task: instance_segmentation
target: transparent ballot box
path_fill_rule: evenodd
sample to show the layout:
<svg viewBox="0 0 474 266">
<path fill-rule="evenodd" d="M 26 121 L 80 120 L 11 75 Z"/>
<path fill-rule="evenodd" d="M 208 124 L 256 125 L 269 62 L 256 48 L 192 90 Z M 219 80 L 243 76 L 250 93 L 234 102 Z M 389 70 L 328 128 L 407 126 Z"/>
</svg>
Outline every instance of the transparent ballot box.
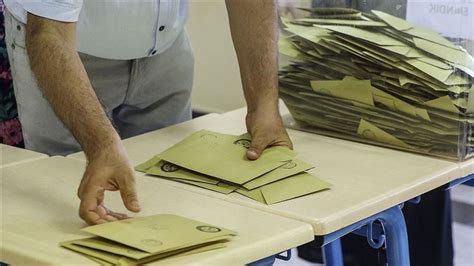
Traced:
<svg viewBox="0 0 474 266">
<path fill-rule="evenodd" d="M 279 42 L 281 61 L 285 61 L 280 71 L 280 95 L 290 111 L 291 117 L 284 118 L 288 127 L 329 136 L 409 151 L 455 160 L 464 160 L 472 156 L 474 145 L 473 127 L 474 119 L 474 60 L 472 56 L 474 35 L 474 1 L 407 0 L 363 1 L 331 1 L 315 0 L 312 7 L 302 8 L 307 15 L 297 18 L 281 17 L 281 34 Z"/>
</svg>

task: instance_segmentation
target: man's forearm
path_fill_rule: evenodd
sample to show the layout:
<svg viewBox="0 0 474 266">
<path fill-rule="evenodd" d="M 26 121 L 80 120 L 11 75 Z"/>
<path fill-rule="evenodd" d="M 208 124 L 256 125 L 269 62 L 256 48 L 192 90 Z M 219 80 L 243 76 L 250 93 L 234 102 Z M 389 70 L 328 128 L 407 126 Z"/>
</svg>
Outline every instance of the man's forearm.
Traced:
<svg viewBox="0 0 474 266">
<path fill-rule="evenodd" d="M 29 14 L 29 22 L 27 37 L 27 51 L 29 56 L 31 67 L 46 98 L 59 118 L 71 132 L 81 145 L 89 159 L 95 156 L 97 152 L 120 139 L 106 115 L 91 85 L 82 63 L 75 49 L 75 41 L 74 36 L 65 37 L 67 33 L 59 32 L 55 29 L 43 28 L 40 23 L 33 24 L 29 23 L 36 19 Z"/>
<path fill-rule="evenodd" d="M 278 100 L 278 56 L 277 43 L 278 39 L 277 18 L 277 7 L 274 0 L 226 0 L 227 7 L 232 36 L 239 63 L 244 93 L 246 99 L 249 112 L 253 112 L 259 109 L 264 108 L 268 110 L 277 110 Z"/>
</svg>

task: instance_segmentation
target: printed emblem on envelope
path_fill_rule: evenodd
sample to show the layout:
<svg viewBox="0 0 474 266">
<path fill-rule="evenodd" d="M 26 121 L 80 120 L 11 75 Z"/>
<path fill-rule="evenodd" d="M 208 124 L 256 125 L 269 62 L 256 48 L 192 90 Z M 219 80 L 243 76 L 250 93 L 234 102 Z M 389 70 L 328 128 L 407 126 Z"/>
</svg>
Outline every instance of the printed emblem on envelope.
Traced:
<svg viewBox="0 0 474 266">
<path fill-rule="evenodd" d="M 235 146 L 236 145 L 239 145 L 247 149 L 250 147 L 251 143 L 251 141 L 247 139 L 241 139 L 234 141 Z"/>
<path fill-rule="evenodd" d="M 210 226 L 197 226 L 196 229 L 203 232 L 210 233 L 216 233 L 221 231 L 221 229 L 216 227 Z"/>
<path fill-rule="evenodd" d="M 163 164 L 161 168 L 164 172 L 174 172 L 180 169 L 179 168 L 179 167 L 173 164 L 166 162 L 168 163 Z"/>
</svg>

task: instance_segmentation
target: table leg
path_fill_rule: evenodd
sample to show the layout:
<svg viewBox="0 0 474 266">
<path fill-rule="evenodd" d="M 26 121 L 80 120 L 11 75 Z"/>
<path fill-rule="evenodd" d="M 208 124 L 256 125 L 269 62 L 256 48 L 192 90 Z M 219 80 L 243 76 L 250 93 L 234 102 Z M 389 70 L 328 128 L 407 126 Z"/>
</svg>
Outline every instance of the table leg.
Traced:
<svg viewBox="0 0 474 266">
<path fill-rule="evenodd" d="M 342 250 L 340 238 L 335 240 L 327 244 L 323 247 L 323 259 L 326 265 L 337 266 L 343 266 L 344 263 L 343 260 Z"/>
<path fill-rule="evenodd" d="M 368 239 L 370 245 L 375 248 L 379 248 L 385 244 L 387 252 L 387 261 L 389 266 L 410 266 L 407 230 L 404 217 L 401 210 L 402 204 L 388 209 L 337 231 L 325 236 L 322 243 L 324 260 L 326 266 L 343 266 L 343 259 L 340 238 L 345 235 L 352 232 L 362 232 Z M 276 256 L 272 256 L 247 265 L 251 266 L 268 266 L 273 265 Z M 374 227 L 375 220 L 379 222 L 380 230 Z M 289 253 L 287 257 L 282 257 L 285 261 L 291 257 Z"/>
<path fill-rule="evenodd" d="M 397 205 L 384 211 L 325 236 L 323 242 L 324 254 L 326 255 L 328 260 L 325 262 L 327 266 L 338 266 L 342 265 L 342 252 L 340 243 L 330 244 L 339 239 L 343 236 L 354 231 L 363 231 L 372 247 L 380 247 L 384 244 L 386 245 L 388 266 L 410 266 L 407 230 L 404 217 L 400 206 Z M 373 232 L 373 225 L 375 221 L 379 221 L 382 227 L 383 235 L 374 236 Z M 335 258 L 335 254 L 339 254 L 337 258 Z M 361 230 L 364 226 L 366 230 Z M 378 240 L 374 242 L 374 237 Z M 326 251 L 327 244 L 328 246 Z"/>
<path fill-rule="evenodd" d="M 378 219 L 382 222 L 384 230 L 386 244 L 387 256 L 387 261 L 389 266 L 409 266 L 410 264 L 409 256 L 408 239 L 405 221 L 401 210 L 398 206 L 387 210 L 387 211 L 381 213 Z"/>
</svg>

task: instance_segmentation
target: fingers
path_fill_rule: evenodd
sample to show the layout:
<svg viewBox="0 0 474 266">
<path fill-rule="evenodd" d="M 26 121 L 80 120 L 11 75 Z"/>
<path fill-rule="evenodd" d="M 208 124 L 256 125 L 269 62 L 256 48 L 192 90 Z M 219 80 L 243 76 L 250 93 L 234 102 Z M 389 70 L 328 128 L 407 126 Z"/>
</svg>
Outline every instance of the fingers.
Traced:
<svg viewBox="0 0 474 266">
<path fill-rule="evenodd" d="M 138 199 L 137 193 L 135 187 L 135 183 L 134 179 L 133 174 L 127 178 L 124 178 L 120 184 L 120 191 L 123 202 L 126 208 L 130 211 L 134 212 L 138 212 L 141 210 Z"/>
<path fill-rule="evenodd" d="M 110 222 L 117 221 L 118 219 L 112 215 L 110 215 L 108 211 L 103 205 L 99 205 L 96 210 L 96 212 L 101 219 L 107 221 L 105 222 Z"/>
<path fill-rule="evenodd" d="M 288 135 L 286 132 L 284 132 L 280 134 L 276 141 L 275 141 L 270 145 L 273 146 L 285 146 L 289 148 L 291 150 L 293 150 L 293 144 Z"/>
<path fill-rule="evenodd" d="M 278 132 L 275 134 L 254 134 L 251 144 L 247 151 L 247 158 L 250 160 L 257 160 L 261 155 L 265 149 L 271 146 L 285 146 L 289 148 L 289 149 L 293 149 L 293 145 L 288 135 L 284 129 L 283 132 Z"/>
<path fill-rule="evenodd" d="M 87 223 L 92 225 L 95 224 L 99 224 L 107 222 L 107 218 L 106 220 L 103 214 L 101 217 L 101 210 L 97 207 L 102 203 L 104 195 L 104 189 L 99 187 L 92 187 L 82 195 L 80 207 L 79 212 L 79 216 Z"/>
<path fill-rule="evenodd" d="M 89 188 L 85 188 L 85 193 L 82 197 L 79 212 L 79 216 L 90 225 L 106 223 L 129 218 L 126 214 L 118 213 L 112 211 L 106 208 L 103 204 L 105 189 L 98 187 L 93 187 Z"/>
<path fill-rule="evenodd" d="M 84 190 L 84 186 L 87 182 L 86 179 L 88 178 L 85 174 L 84 176 L 81 180 L 80 184 L 77 191 L 77 195 L 79 199 L 81 199 L 81 195 L 82 195 Z"/>
<path fill-rule="evenodd" d="M 250 160 L 255 160 L 259 158 L 263 151 L 268 145 L 269 144 L 266 140 L 265 138 L 261 138 L 257 136 L 253 139 L 252 138 L 252 142 L 250 146 L 247 151 L 247 158 Z"/>
<path fill-rule="evenodd" d="M 108 210 L 108 214 L 111 216 L 115 217 L 118 220 L 129 219 L 130 217 L 128 215 L 120 213 L 114 212 L 110 210 Z"/>
<path fill-rule="evenodd" d="M 99 205 L 98 209 L 100 213 L 99 214 L 99 215 L 104 214 L 103 218 L 110 222 L 110 221 L 114 221 L 126 219 L 130 218 L 128 216 L 128 215 L 120 213 L 114 212 L 110 210 L 104 206 L 103 205 Z"/>
<path fill-rule="evenodd" d="M 81 202 L 79 212 L 80 217 L 90 224 L 95 224 L 120 220 L 129 218 L 126 214 L 116 213 L 107 209 L 103 204 L 105 191 L 115 191 L 120 190 L 122 199 L 127 209 L 134 212 L 140 211 L 137 194 L 135 190 L 134 174 L 125 151 L 122 146 L 103 151 L 97 156 L 93 157 L 88 163 L 82 180 L 77 192 Z"/>
</svg>

